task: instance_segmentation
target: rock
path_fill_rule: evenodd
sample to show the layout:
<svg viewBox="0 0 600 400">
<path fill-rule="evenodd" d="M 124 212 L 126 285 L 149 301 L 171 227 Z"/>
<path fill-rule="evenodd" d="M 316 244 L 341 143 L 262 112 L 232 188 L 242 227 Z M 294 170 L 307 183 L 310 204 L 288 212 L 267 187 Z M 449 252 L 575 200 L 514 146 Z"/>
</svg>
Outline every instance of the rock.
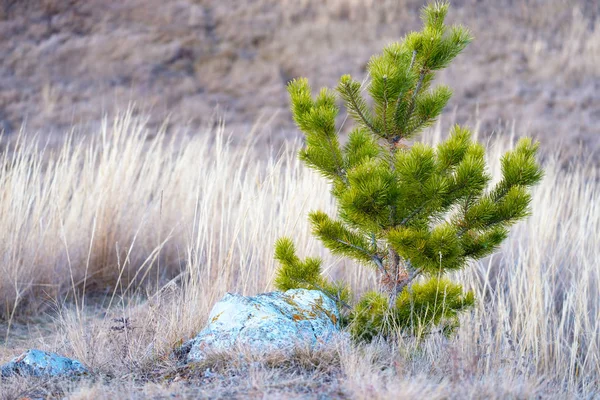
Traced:
<svg viewBox="0 0 600 400">
<path fill-rule="evenodd" d="M 265 354 L 275 351 L 289 353 L 297 346 L 315 348 L 326 343 L 339 329 L 339 312 L 334 301 L 318 290 L 294 289 L 284 292 L 270 292 L 251 297 L 228 293 L 213 308 L 210 314 L 207 326 L 187 345 L 190 349 L 187 355 L 187 362 L 198 362 L 204 360 L 209 353 L 229 350 L 238 346 L 248 350 L 253 354 Z"/>
<path fill-rule="evenodd" d="M 1 377 L 7 377 L 15 375 L 45 377 L 76 377 L 88 373 L 87 369 L 78 361 L 52 353 L 34 349 L 30 349 L 1 367 Z"/>
</svg>

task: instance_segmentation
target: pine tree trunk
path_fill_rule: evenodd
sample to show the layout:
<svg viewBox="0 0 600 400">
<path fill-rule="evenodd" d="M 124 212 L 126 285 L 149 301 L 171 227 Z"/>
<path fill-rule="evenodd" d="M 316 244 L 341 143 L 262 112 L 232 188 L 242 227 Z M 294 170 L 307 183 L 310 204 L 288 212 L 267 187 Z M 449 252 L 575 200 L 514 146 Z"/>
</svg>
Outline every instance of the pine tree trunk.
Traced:
<svg viewBox="0 0 600 400">
<path fill-rule="evenodd" d="M 400 256 L 394 249 L 390 247 L 388 253 L 387 275 L 381 281 L 381 291 L 387 294 L 389 299 L 389 306 L 392 307 L 395 303 L 400 287 L 403 286 L 403 281 L 408 278 L 408 274 L 401 264 Z M 400 144 L 399 142 L 400 138 L 399 136 L 393 136 L 388 139 L 389 157 L 389 166 L 391 171 L 395 171 L 395 165 L 394 161 L 396 152 Z M 396 228 L 396 208 L 393 204 L 390 208 L 390 222 L 391 228 Z"/>
<path fill-rule="evenodd" d="M 379 278 L 379 288 L 381 293 L 385 293 L 388 297 L 390 306 L 394 304 L 398 295 L 405 286 L 409 277 L 408 272 L 402 263 L 400 257 L 396 251 L 391 248 L 388 251 L 388 263 L 386 267 L 386 274 L 381 274 Z"/>
</svg>

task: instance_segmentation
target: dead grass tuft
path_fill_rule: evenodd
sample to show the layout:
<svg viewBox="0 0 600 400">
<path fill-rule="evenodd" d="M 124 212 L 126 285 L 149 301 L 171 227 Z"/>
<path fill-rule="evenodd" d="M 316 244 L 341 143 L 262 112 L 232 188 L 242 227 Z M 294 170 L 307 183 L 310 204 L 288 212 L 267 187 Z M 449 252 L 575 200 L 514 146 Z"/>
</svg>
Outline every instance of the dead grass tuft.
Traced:
<svg viewBox="0 0 600 400">
<path fill-rule="evenodd" d="M 600 268 L 600 199 L 598 166 L 582 157 L 567 165 L 559 153 L 542 155 L 546 176 L 533 195 L 533 216 L 516 227 L 500 252 L 456 276 L 474 290 L 479 301 L 474 311 L 465 316 L 455 338 L 431 335 L 419 344 L 406 337 L 395 344 L 380 342 L 360 346 L 341 342 L 322 352 L 299 350 L 293 357 L 241 358 L 243 351 L 216 356 L 204 364 L 181 369 L 172 356 L 172 350 L 200 330 L 213 304 L 227 291 L 253 294 L 269 290 L 275 266 L 272 254 L 273 241 L 282 234 L 291 235 L 304 254 L 323 255 L 327 274 L 346 280 L 359 293 L 376 283 L 374 274 L 330 255 L 311 237 L 305 214 L 316 207 L 333 214 L 335 210 L 322 179 L 300 165 L 286 148 L 280 155 L 256 161 L 251 145 L 230 149 L 221 129 L 211 139 L 183 136 L 151 135 L 140 122 L 125 114 L 112 125 L 105 125 L 99 137 L 83 143 L 73 139 L 58 153 L 39 151 L 37 141 L 23 138 L 14 152 L 5 152 L 0 163 L 0 244 L 0 298 L 4 301 L 2 316 L 8 323 L 3 357 L 29 344 L 78 358 L 93 371 L 91 379 L 75 386 L 63 382 L 56 387 L 15 380 L 2 384 L 2 396 L 30 395 L 38 390 L 72 394 L 76 398 L 149 398 L 178 393 L 185 397 L 314 397 L 322 391 L 330 397 L 375 398 L 467 398 L 592 397 L 598 395 L 600 340 Z M 43 310 L 51 299 L 57 312 L 53 327 L 41 331 L 35 342 L 17 341 L 10 326 L 33 310 Z M 487 142 L 492 174 L 498 175 L 500 155 L 514 143 L 514 137 L 498 134 Z M 438 127 L 428 135 L 433 142 L 442 136 Z"/>
</svg>

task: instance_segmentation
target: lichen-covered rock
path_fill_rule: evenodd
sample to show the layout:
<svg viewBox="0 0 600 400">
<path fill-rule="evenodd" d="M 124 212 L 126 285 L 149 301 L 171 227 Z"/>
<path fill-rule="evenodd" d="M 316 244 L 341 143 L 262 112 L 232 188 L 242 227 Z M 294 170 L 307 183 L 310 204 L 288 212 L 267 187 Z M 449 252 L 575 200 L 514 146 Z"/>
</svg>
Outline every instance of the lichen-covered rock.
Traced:
<svg viewBox="0 0 600 400">
<path fill-rule="evenodd" d="M 50 377 L 73 377 L 83 375 L 89 371 L 78 361 L 52 353 L 34 349 L 30 349 L 1 367 L 1 377 L 7 377 L 15 375 L 27 376 Z"/>
<path fill-rule="evenodd" d="M 254 354 L 266 354 L 273 351 L 290 352 L 296 345 L 314 348 L 327 342 L 339 328 L 339 313 L 334 301 L 318 290 L 293 289 L 285 292 L 274 292 L 261 294 L 251 297 L 228 293 L 212 308 L 207 325 L 188 345 L 190 350 L 187 356 L 187 362 L 203 361 L 208 353 L 229 350 L 238 345 Z"/>
</svg>

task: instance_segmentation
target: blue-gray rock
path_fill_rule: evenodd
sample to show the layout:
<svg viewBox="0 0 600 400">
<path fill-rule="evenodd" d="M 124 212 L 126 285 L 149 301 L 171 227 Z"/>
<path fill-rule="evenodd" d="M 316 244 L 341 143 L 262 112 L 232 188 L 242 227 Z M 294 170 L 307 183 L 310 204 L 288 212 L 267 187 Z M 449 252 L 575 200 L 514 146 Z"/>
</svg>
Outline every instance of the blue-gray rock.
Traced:
<svg viewBox="0 0 600 400">
<path fill-rule="evenodd" d="M 339 312 L 334 301 L 318 290 L 294 289 L 284 292 L 274 292 L 261 294 L 251 297 L 228 293 L 213 308 L 209 316 L 208 325 L 186 346 L 190 349 L 187 355 L 187 362 L 198 362 L 203 360 L 212 352 L 226 351 L 238 346 L 248 350 L 253 354 L 266 354 L 273 351 L 290 353 L 296 346 L 315 348 L 324 344 L 339 330 Z"/>
<path fill-rule="evenodd" d="M 74 377 L 86 374 L 88 373 L 87 369 L 78 361 L 52 353 L 34 349 L 30 349 L 1 367 L 1 377 L 7 377 L 15 375 L 45 377 Z"/>
</svg>

